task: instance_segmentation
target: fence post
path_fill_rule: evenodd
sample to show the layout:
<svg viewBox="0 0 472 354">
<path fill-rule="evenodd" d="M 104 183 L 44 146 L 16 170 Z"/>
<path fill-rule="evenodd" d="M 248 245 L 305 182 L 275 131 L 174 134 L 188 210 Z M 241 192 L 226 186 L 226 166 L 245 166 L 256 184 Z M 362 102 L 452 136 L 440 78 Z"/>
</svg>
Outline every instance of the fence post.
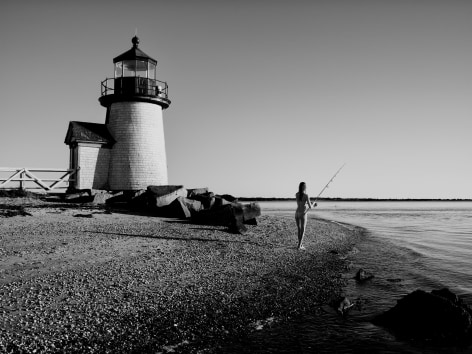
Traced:
<svg viewBox="0 0 472 354">
<path fill-rule="evenodd" d="M 20 175 L 20 181 L 19 188 L 22 192 L 24 189 L 23 180 L 24 176 L 24 172 L 21 172 Z"/>
</svg>

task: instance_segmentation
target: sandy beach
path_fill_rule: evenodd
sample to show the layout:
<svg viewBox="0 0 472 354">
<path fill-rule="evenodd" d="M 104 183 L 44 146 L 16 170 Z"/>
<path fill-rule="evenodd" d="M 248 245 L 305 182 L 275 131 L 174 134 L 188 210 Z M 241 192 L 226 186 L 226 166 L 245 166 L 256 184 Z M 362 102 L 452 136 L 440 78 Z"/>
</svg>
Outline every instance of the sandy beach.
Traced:
<svg viewBox="0 0 472 354">
<path fill-rule="evenodd" d="M 362 230 L 319 219 L 310 219 L 306 237 L 306 251 L 296 250 L 296 229 L 293 216 L 261 215 L 258 226 L 248 226 L 249 230 L 245 235 L 232 234 L 224 227 L 197 225 L 183 221 L 130 213 L 124 210 L 109 210 L 102 206 L 56 203 L 29 198 L 0 198 L 0 304 L 0 352 L 11 353 L 31 352 L 146 353 L 189 352 L 211 353 L 242 339 L 249 333 L 284 322 L 297 315 L 315 311 L 342 294 L 344 281 L 340 274 L 349 266 L 346 256 L 362 234 Z M 21 208 L 27 215 L 8 216 L 6 211 Z"/>
</svg>

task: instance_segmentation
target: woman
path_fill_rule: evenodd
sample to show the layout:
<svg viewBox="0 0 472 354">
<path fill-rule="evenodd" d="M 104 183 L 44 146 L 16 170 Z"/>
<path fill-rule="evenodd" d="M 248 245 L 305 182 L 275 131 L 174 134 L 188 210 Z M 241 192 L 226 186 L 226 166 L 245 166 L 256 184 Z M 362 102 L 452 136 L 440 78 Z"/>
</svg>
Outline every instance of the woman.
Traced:
<svg viewBox="0 0 472 354">
<path fill-rule="evenodd" d="M 317 206 L 316 203 L 311 204 L 309 197 L 306 193 L 306 183 L 302 181 L 299 185 L 299 190 L 297 194 L 296 192 L 297 209 L 295 214 L 295 218 L 298 230 L 298 250 L 303 250 L 306 248 L 302 244 L 304 236 L 306 226 L 307 222 L 307 217 L 306 215 L 309 209 Z"/>
</svg>

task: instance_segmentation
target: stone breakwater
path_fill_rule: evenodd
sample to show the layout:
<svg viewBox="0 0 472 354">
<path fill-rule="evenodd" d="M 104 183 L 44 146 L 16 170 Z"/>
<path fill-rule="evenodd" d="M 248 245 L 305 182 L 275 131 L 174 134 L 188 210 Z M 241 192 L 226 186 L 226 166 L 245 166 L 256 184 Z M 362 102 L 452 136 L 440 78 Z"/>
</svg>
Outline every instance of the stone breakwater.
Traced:
<svg viewBox="0 0 472 354">
<path fill-rule="evenodd" d="M 0 209 L 22 206 L 31 216 L 0 217 L 0 352 L 10 353 L 81 352 L 95 353 L 112 352 L 159 353 L 174 352 L 214 352 L 256 330 L 285 321 L 294 316 L 316 310 L 341 294 L 344 281 L 340 275 L 347 263 L 342 258 L 363 233 L 358 229 L 351 230 L 322 220 L 310 220 L 306 238 L 307 252 L 296 251 L 296 230 L 292 216 L 261 216 L 257 227 L 249 225 L 245 235 L 234 235 L 222 226 L 197 225 L 163 218 L 106 210 L 99 206 L 52 204 L 36 200 L 0 198 Z M 92 215 L 82 219 L 76 215 Z"/>
</svg>

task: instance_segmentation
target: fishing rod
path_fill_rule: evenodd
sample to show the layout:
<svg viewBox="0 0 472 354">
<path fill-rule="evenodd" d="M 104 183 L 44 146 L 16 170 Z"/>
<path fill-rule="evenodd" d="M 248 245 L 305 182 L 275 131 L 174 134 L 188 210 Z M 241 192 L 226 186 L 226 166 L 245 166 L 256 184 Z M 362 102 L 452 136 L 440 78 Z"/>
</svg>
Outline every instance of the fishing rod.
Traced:
<svg viewBox="0 0 472 354">
<path fill-rule="evenodd" d="M 315 203 L 324 191 L 324 190 L 328 188 L 329 185 L 346 164 L 345 162 L 337 171 L 328 182 L 321 191 L 315 199 L 313 203 Z"/>
</svg>

